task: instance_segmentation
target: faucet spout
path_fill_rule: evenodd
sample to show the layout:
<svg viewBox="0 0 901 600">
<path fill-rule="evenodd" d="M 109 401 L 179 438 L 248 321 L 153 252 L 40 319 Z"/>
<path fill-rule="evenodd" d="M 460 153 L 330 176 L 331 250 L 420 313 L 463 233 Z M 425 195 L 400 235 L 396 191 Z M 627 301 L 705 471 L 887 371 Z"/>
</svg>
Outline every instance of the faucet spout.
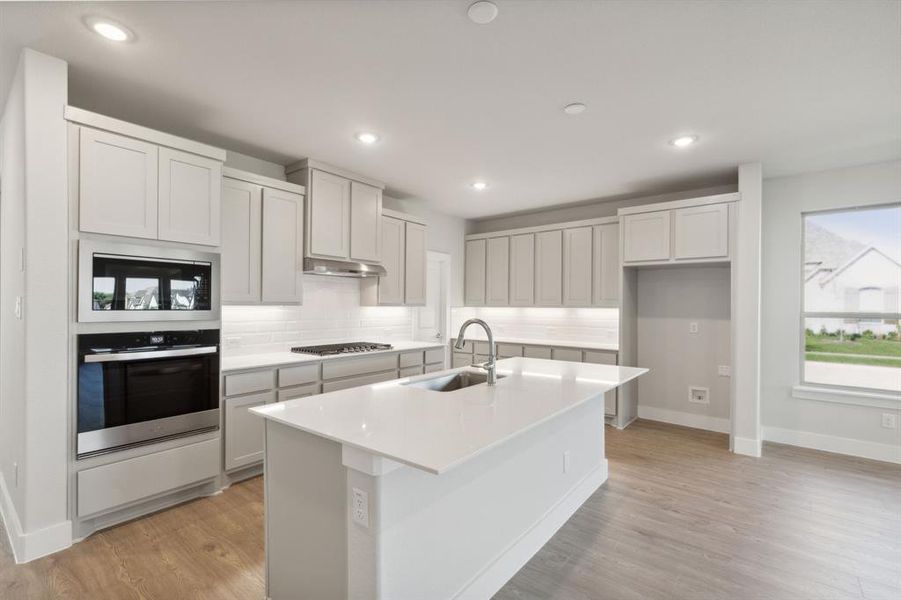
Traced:
<svg viewBox="0 0 901 600">
<path fill-rule="evenodd" d="M 483 369 L 487 372 L 487 385 L 492 386 L 496 384 L 496 350 L 492 331 L 486 322 L 480 319 L 472 318 L 463 323 L 461 327 L 454 346 L 457 349 L 463 349 L 465 342 L 464 334 L 467 328 L 471 325 L 477 325 L 483 328 L 487 336 L 489 351 L 488 359 L 485 363 L 471 365 Z"/>
</svg>

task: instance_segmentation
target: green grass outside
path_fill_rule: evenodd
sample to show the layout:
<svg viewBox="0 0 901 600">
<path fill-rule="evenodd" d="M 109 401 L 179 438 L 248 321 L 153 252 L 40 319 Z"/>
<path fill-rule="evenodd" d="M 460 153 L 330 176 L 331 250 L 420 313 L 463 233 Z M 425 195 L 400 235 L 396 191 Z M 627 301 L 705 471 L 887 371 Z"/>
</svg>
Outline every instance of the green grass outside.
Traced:
<svg viewBox="0 0 901 600">
<path fill-rule="evenodd" d="M 829 336 L 817 334 L 807 334 L 805 340 L 806 360 L 822 362 L 884 366 L 901 368 L 901 342 L 895 340 L 860 338 L 853 340 L 846 338 L 842 341 L 836 336 Z M 848 355 L 867 355 L 858 357 L 846 356 L 829 356 L 828 353 L 832 353 Z"/>
</svg>

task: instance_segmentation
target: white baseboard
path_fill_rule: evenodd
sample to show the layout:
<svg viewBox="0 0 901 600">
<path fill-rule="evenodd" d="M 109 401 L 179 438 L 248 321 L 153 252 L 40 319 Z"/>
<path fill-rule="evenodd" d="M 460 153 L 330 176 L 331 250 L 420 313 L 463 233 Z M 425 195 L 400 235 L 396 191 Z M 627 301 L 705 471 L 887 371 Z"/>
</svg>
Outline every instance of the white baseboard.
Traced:
<svg viewBox="0 0 901 600">
<path fill-rule="evenodd" d="M 803 431 L 793 430 L 776 427 L 763 427 L 763 440 L 819 450 L 823 451 L 900 464 L 901 464 L 901 445 L 886 444 Z"/>
<path fill-rule="evenodd" d="M 0 473 L 0 512 L 13 554 L 17 564 L 25 563 L 69 547 L 72 543 L 72 526 L 70 521 L 64 521 L 36 531 L 25 533 L 23 529 L 2 473 Z"/>
<path fill-rule="evenodd" d="M 638 418 L 668 423 L 692 428 L 724 433 L 730 433 L 731 429 L 730 420 L 726 418 L 716 417 L 653 407 L 639 404 L 638 409 Z"/>
<path fill-rule="evenodd" d="M 587 475 L 565 496 L 546 512 L 537 522 L 464 586 L 453 598 L 462 600 L 490 598 L 500 590 L 550 539 L 598 488 L 608 479 L 608 467 L 606 458 L 597 468 Z"/>
<path fill-rule="evenodd" d="M 758 458 L 762 456 L 762 440 L 758 439 L 737 437 L 732 437 L 732 449 L 733 453 Z"/>
</svg>

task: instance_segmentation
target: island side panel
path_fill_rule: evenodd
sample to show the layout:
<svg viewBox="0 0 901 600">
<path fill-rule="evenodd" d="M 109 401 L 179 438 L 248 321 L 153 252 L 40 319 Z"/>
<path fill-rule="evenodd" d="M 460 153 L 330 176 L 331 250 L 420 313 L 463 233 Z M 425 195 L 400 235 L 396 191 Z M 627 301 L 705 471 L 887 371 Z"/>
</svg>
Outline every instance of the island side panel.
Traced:
<svg viewBox="0 0 901 600">
<path fill-rule="evenodd" d="M 487 598 L 497 591 L 553 534 L 607 478 L 607 462 L 604 456 L 603 396 L 589 402 L 438 476 L 405 466 L 377 476 L 348 469 L 348 485 L 368 491 L 370 500 L 370 528 L 365 530 L 355 523 L 349 523 L 350 598 L 384 599 L 427 598 L 435 600 L 454 598 Z"/>
<path fill-rule="evenodd" d="M 346 471 L 342 464 L 341 444 L 266 419 L 265 434 L 266 570 L 267 578 L 267 596 L 272 600 L 293 600 L 299 598 L 315 598 L 319 600 L 345 600 L 347 596 L 347 538 Z"/>
</svg>

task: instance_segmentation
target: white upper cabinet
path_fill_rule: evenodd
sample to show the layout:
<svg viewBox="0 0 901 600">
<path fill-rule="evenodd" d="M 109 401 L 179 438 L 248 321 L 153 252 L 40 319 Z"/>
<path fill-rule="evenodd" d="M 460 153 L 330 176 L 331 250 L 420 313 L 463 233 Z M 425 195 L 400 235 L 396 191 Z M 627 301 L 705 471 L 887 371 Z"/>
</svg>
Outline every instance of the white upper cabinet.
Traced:
<svg viewBox="0 0 901 600">
<path fill-rule="evenodd" d="M 486 239 L 481 239 L 465 241 L 465 281 L 464 300 L 466 306 L 480 306 L 485 304 L 486 280 Z"/>
<path fill-rule="evenodd" d="M 217 246 L 220 242 L 220 199 L 222 163 L 212 159 L 168 148 L 161 147 L 158 154 L 159 162 L 159 224 L 158 237 L 162 240 Z"/>
<path fill-rule="evenodd" d="M 265 303 L 300 303 L 302 299 L 303 223 L 303 196 L 277 189 L 263 188 L 262 230 L 262 269 L 261 300 Z"/>
<path fill-rule="evenodd" d="M 382 189 L 355 181 L 351 181 L 350 204 L 350 259 L 362 262 L 373 262 L 377 263 L 381 261 L 381 237 Z"/>
<path fill-rule="evenodd" d="M 534 304 L 534 275 L 535 271 L 534 254 L 534 234 L 528 234 L 514 235 L 510 237 L 509 298 L 511 306 L 530 306 Z"/>
<path fill-rule="evenodd" d="M 312 170 L 309 179 L 307 220 L 307 233 L 309 237 L 308 254 L 312 256 L 337 259 L 348 259 L 350 254 L 350 225 L 351 180 L 322 171 Z"/>
<path fill-rule="evenodd" d="M 222 235 L 221 252 L 222 302 L 232 304 L 258 304 L 263 303 L 298 304 L 302 302 L 303 216 L 304 187 L 232 169 L 226 167 L 221 187 L 222 207 Z"/>
<path fill-rule="evenodd" d="M 590 306 L 592 302 L 592 227 L 580 227 L 563 230 L 564 251 L 563 270 L 563 305 L 568 306 Z"/>
<path fill-rule="evenodd" d="M 406 237 L 405 222 L 401 220 L 384 216 L 382 224 L 382 244 L 383 264 L 388 274 L 373 281 L 364 280 L 362 285 L 373 285 L 377 287 L 377 303 L 381 305 L 400 305 L 404 303 L 405 259 L 405 241 Z"/>
<path fill-rule="evenodd" d="M 509 304 L 509 237 L 488 238 L 487 243 L 485 304 L 492 306 L 505 306 Z"/>
<path fill-rule="evenodd" d="M 535 306 L 562 306 L 563 238 L 563 233 L 560 229 L 552 231 L 543 231 L 535 234 Z"/>
<path fill-rule="evenodd" d="M 426 252 L 426 227 L 422 224 L 411 222 L 406 222 L 405 227 L 406 236 L 405 245 L 404 292 L 404 305 L 426 305 L 426 271 L 427 267 Z"/>
<path fill-rule="evenodd" d="M 677 260 L 684 260 L 725 257 L 729 256 L 728 223 L 728 204 L 713 204 L 701 206 L 675 209 L 673 213 L 673 258 Z"/>
<path fill-rule="evenodd" d="M 620 280 L 619 247 L 619 226 L 615 223 L 597 225 L 593 227 L 592 262 L 592 304 L 596 306 L 611 307 L 618 307 Z"/>
<path fill-rule="evenodd" d="M 651 212 L 625 215 L 622 220 L 624 237 L 623 250 L 623 262 L 667 261 L 671 256 L 670 237 L 671 219 L 669 210 Z"/>
<path fill-rule="evenodd" d="M 260 302 L 261 266 L 262 187 L 252 183 L 223 177 L 221 198 L 222 208 L 222 229 L 221 260 L 222 302 L 227 303 Z"/>
<path fill-rule="evenodd" d="M 158 230 L 158 145 L 104 131 L 82 127 L 80 131 L 79 156 L 79 228 L 83 231 L 141 238 L 157 239 Z"/>
<path fill-rule="evenodd" d="M 390 214 L 381 216 L 381 262 L 386 271 L 386 275 L 381 277 L 363 278 L 360 284 L 362 305 L 421 306 L 426 305 L 426 272 L 427 268 L 426 249 L 426 225 L 415 221 L 415 217 L 394 211 L 383 211 Z"/>
</svg>

